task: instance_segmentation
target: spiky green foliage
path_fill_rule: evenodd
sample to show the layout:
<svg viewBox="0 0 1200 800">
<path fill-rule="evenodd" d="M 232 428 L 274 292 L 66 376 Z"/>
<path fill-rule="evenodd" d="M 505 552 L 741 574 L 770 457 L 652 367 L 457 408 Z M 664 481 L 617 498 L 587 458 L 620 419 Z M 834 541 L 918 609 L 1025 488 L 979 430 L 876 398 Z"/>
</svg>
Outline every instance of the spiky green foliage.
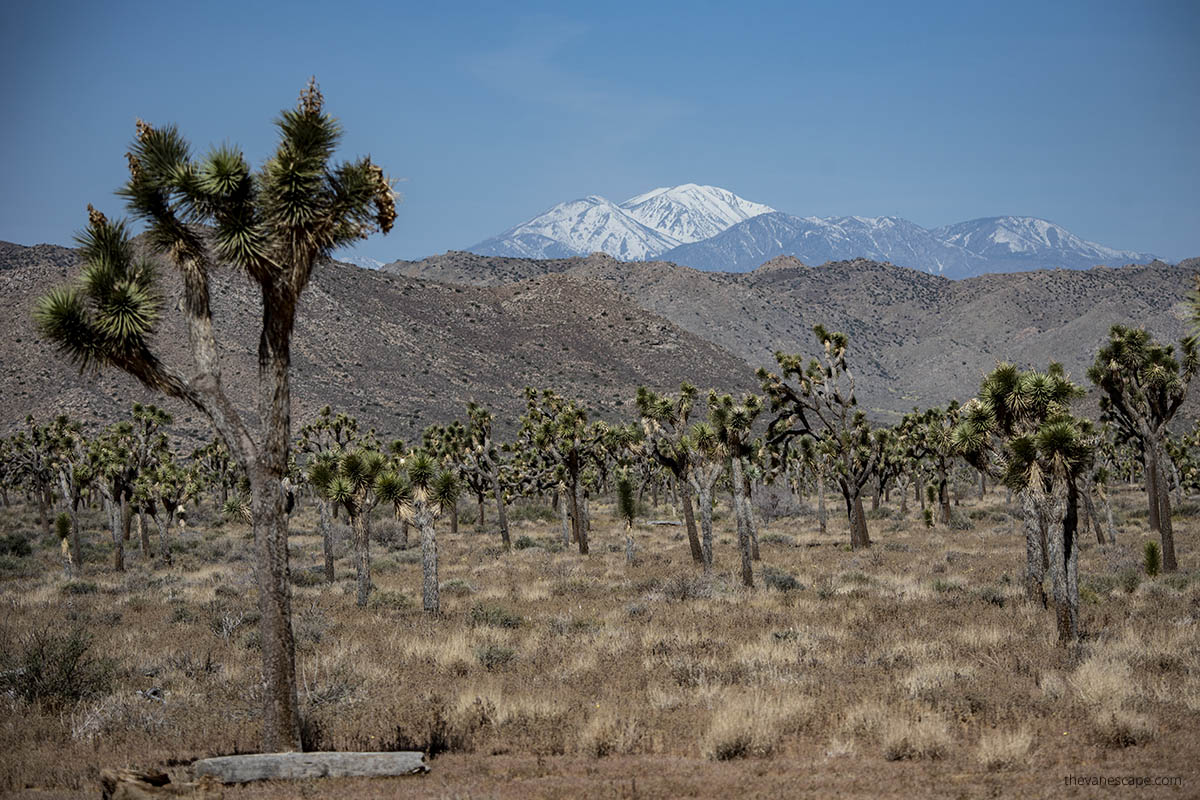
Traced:
<svg viewBox="0 0 1200 800">
<path fill-rule="evenodd" d="M 1152 540 L 1146 542 L 1143 549 L 1144 570 L 1147 576 L 1154 577 L 1160 573 L 1161 569 L 1161 552 L 1158 542 Z"/>
<path fill-rule="evenodd" d="M 627 526 L 632 526 L 636 511 L 633 485 L 628 476 L 623 474 L 618 480 L 617 488 L 618 502 L 618 513 Z"/>
</svg>

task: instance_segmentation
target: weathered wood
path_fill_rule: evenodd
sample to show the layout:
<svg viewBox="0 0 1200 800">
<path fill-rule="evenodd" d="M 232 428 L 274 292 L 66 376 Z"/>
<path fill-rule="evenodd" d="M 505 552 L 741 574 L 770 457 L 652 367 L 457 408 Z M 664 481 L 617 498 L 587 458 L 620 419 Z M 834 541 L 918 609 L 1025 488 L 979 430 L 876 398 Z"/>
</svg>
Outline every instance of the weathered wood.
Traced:
<svg viewBox="0 0 1200 800">
<path fill-rule="evenodd" d="M 674 520 L 649 520 L 644 523 L 645 525 L 654 526 L 682 526 L 682 522 Z"/>
<path fill-rule="evenodd" d="M 415 751 L 392 752 L 292 752 L 227 756 L 199 760 L 193 765 L 197 776 L 211 776 L 224 783 L 239 783 L 270 779 L 298 779 L 328 777 L 381 777 L 425 773 L 430 769 L 423 761 L 423 753 Z"/>
</svg>

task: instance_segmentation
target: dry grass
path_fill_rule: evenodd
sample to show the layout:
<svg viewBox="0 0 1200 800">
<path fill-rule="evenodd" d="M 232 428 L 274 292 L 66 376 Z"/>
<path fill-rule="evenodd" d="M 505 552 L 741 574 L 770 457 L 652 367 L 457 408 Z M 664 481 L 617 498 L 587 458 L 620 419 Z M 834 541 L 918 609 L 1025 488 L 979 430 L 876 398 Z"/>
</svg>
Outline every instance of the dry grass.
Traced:
<svg viewBox="0 0 1200 800">
<path fill-rule="evenodd" d="M 738 789 L 719 776 L 741 776 L 768 794 L 793 795 L 812 776 L 829 794 L 840 792 L 848 757 L 864 782 L 847 786 L 848 795 L 887 794 L 879 779 L 903 777 L 909 796 L 934 793 L 933 775 L 965 775 L 982 782 L 1042 775 L 1012 792 L 1043 797 L 1067 769 L 1088 766 L 1103 752 L 1109 772 L 1195 775 L 1200 758 L 1200 581 L 1195 580 L 1197 520 L 1176 521 L 1182 574 L 1143 581 L 1132 594 L 1121 589 L 1121 568 L 1137 555 L 1131 531 L 1128 549 L 1086 547 L 1081 557 L 1083 641 L 1075 648 L 1056 647 L 1053 613 L 1021 601 L 1022 544 L 1016 522 L 1002 513 L 1002 495 L 982 502 L 985 520 L 969 531 L 927 531 L 918 517 L 872 521 L 873 549 L 847 553 L 844 524 L 821 536 L 811 518 L 777 520 L 765 527 L 762 564 L 794 577 L 804 589 L 741 589 L 728 515 L 717 524 L 717 568 L 709 578 L 697 574 L 678 528 L 639 528 L 640 563 L 629 568 L 607 506 L 595 502 L 591 557 L 557 548 L 557 522 L 520 522 L 513 533 L 542 544 L 504 554 L 493 532 L 440 533 L 443 614 L 431 618 L 420 611 L 420 568 L 411 551 L 377 549 L 376 590 L 368 610 L 355 607 L 352 564 L 340 557 L 337 582 L 293 588 L 299 689 L 308 744 L 334 750 L 419 747 L 435 753 L 434 776 L 452 775 L 479 796 L 542 795 L 595 794 L 574 781 L 593 773 L 634 775 L 644 796 L 714 795 Z M 127 573 L 112 573 L 98 519 L 90 521 L 87 574 L 68 586 L 51 547 L 40 545 L 19 570 L 0 574 L 0 674 L 17 675 L 32 633 L 82 629 L 92 638 L 91 653 L 113 668 L 96 692 L 54 704 L 0 691 L 0 795 L 37 787 L 55 797 L 92 793 L 100 767 L 153 767 L 255 748 L 260 725 L 257 608 L 245 526 L 196 523 L 182 536 L 175 566 L 167 571 L 131 558 Z M 292 565 L 298 571 L 321 563 L 311 508 L 293 517 Z M 32 529 L 28 509 L 0 515 L 0 533 Z M 426 784 L 428 796 L 454 796 L 457 783 Z M 1139 493 L 1119 494 L 1120 514 L 1141 507 Z M 276 796 L 262 787 L 239 790 L 230 796 Z M 798 784 L 770 782 L 794 767 Z"/>
</svg>

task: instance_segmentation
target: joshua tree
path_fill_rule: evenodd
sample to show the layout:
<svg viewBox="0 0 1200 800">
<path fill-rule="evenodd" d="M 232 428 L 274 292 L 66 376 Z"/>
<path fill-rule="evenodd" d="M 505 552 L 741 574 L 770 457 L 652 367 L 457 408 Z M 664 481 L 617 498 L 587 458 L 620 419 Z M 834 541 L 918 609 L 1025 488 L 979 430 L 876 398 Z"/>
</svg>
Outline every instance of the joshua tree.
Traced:
<svg viewBox="0 0 1200 800">
<path fill-rule="evenodd" d="M 457 501 L 461 486 L 452 471 L 439 469 L 436 460 L 424 451 L 416 451 L 404 459 L 399 469 L 381 474 L 375 484 L 375 492 L 382 502 L 392 503 L 398 515 L 412 522 L 420 533 L 422 544 L 422 585 L 423 607 L 426 612 L 436 614 L 440 612 L 438 554 L 434 522 L 439 515 Z"/>
<path fill-rule="evenodd" d="M 952 435 L 959 418 L 959 404 L 953 400 L 946 409 L 935 407 L 922 412 L 915 411 L 905 417 L 900 426 L 900 433 L 905 443 L 910 460 L 914 461 L 926 459 L 936 474 L 936 494 L 939 505 L 939 522 L 943 525 L 949 525 L 951 517 L 951 500 L 949 488 L 950 473 L 956 454 Z"/>
<path fill-rule="evenodd" d="M 163 566 L 171 564 L 170 533 L 175 524 L 180 508 L 199 493 L 199 485 L 195 478 L 194 468 L 184 468 L 168 452 L 161 455 L 157 462 L 141 472 L 136 480 L 134 494 L 141 505 L 155 521 L 159 531 L 159 557 Z"/>
<path fill-rule="evenodd" d="M 633 522 L 635 515 L 635 499 L 632 484 L 627 474 L 622 474 L 618 480 L 618 512 L 625 525 L 626 551 L 626 563 L 632 565 L 634 560 Z"/>
<path fill-rule="evenodd" d="M 828 457 L 845 501 L 850 528 L 852 548 L 868 547 L 870 540 L 861 498 L 864 487 L 874 471 L 888 439 L 884 431 L 873 431 L 862 412 L 857 410 L 854 379 L 846 358 L 848 338 L 845 334 L 828 331 L 818 324 L 813 330 L 823 349 L 822 361 L 812 360 L 805 366 L 801 356 L 776 353 L 781 375 L 760 368 L 758 374 L 775 416 L 767 437 L 785 453 L 796 438 L 812 437 Z"/>
<path fill-rule="evenodd" d="M 1182 360 L 1176 358 L 1172 346 L 1159 344 L 1145 330 L 1113 325 L 1108 340 L 1087 372 L 1088 378 L 1100 388 L 1102 419 L 1113 422 L 1126 436 L 1139 442 L 1143 452 L 1151 529 L 1160 531 L 1164 571 L 1170 572 L 1178 569 L 1171 518 L 1169 458 L 1166 448 L 1167 429 L 1184 400 L 1191 380 L 1200 365 L 1196 341 L 1187 338 L 1180 345 Z"/>
<path fill-rule="evenodd" d="M 725 471 L 726 456 L 721 441 L 712 425 L 707 422 L 698 422 L 693 425 L 683 443 L 689 453 L 688 482 L 697 494 L 697 500 L 700 516 L 700 527 L 704 573 L 710 573 L 713 565 L 712 532 L 713 493 L 716 482 Z"/>
<path fill-rule="evenodd" d="M 252 171 L 240 151 L 223 145 L 197 163 L 176 127 L 156 128 L 141 122 L 128 156 L 130 179 L 121 192 L 137 217 L 147 222 L 150 243 L 180 274 L 184 288 L 180 305 L 188 323 L 191 365 L 169 365 L 153 345 L 161 307 L 150 265 L 135 258 L 124 223 L 113 223 L 93 209 L 81 243 L 86 267 L 76 285 L 55 290 L 40 301 L 36 314 L 41 331 L 84 369 L 110 365 L 131 374 L 147 386 L 187 402 L 206 415 L 248 477 L 251 486 L 261 618 L 264 701 L 263 748 L 266 752 L 301 748 L 291 621 L 284 477 L 287 470 L 290 433 L 290 342 L 300 298 L 315 268 L 338 247 L 391 227 L 395 217 L 393 192 L 381 169 L 368 159 L 335 165 L 330 162 L 340 135 L 339 123 L 323 111 L 323 99 L 314 82 L 302 93 L 297 108 L 283 111 L 278 120 L 280 145 L 259 171 Z M 219 262 L 246 274 L 261 290 L 262 329 L 258 339 L 257 431 L 248 424 L 224 388 L 210 305 L 210 282 Z"/>
<path fill-rule="evenodd" d="M 328 405 L 320 410 L 314 419 L 302 426 L 297 451 L 309 455 L 303 474 L 314 487 L 319 517 L 319 529 L 322 539 L 325 580 L 331 583 L 335 580 L 334 547 L 331 517 L 338 506 L 322 491 L 321 486 L 311 480 L 312 470 L 316 468 L 318 477 L 323 481 L 328 478 L 330 465 L 353 444 L 366 444 L 359 436 L 359 427 L 356 418 L 343 413 L 334 414 Z M 326 461 L 321 467 L 316 466 L 320 460 Z"/>
<path fill-rule="evenodd" d="M 643 387 L 638 387 L 636 401 L 645 436 L 645 446 L 648 454 L 672 475 L 682 509 L 693 562 L 705 564 L 704 552 L 698 536 L 693 509 L 692 487 L 689 477 L 689 448 L 685 445 L 689 417 L 698 393 L 695 386 L 683 382 L 678 396 L 661 395 Z"/>
<path fill-rule="evenodd" d="M 193 450 L 188 459 L 194 467 L 194 476 L 200 488 L 213 491 L 215 505 L 219 508 L 223 507 L 228 500 L 230 491 L 235 489 L 239 481 L 238 465 L 232 461 L 229 450 L 218 437 L 205 446 Z"/>
<path fill-rule="evenodd" d="M 47 442 L 50 448 L 50 465 L 57 475 L 59 491 L 67 512 L 70 528 L 69 535 L 72 570 L 82 570 L 82 556 L 79 511 L 84 506 L 94 477 L 88 454 L 88 444 L 82 433 L 82 426 L 78 421 L 70 420 L 66 415 L 59 415 L 47 429 Z"/>
<path fill-rule="evenodd" d="M 377 502 L 376 484 L 385 474 L 387 460 L 379 450 L 352 449 L 338 454 L 327 451 L 320 453 L 309 464 L 307 478 L 321 498 L 346 510 L 353 533 L 354 557 L 357 581 L 357 603 L 360 608 L 367 604 L 371 589 L 369 539 L 369 513 Z"/>
<path fill-rule="evenodd" d="M 49 538 L 51 531 L 51 507 L 56 479 L 56 471 L 54 465 L 55 435 L 51 425 L 39 425 L 30 414 L 26 419 L 25 430 L 20 431 L 11 441 L 10 457 L 17 484 L 23 485 L 37 504 L 39 520 L 45 536 Z"/>
<path fill-rule="evenodd" d="M 755 419 L 762 409 L 761 399 L 753 395 L 746 395 L 740 404 L 735 402 L 730 395 L 719 396 L 711 391 L 708 398 L 709 412 L 709 422 L 729 462 L 733 501 L 741 560 L 741 578 L 744 586 L 753 587 L 753 573 L 752 568 L 754 536 L 752 514 L 745 471 L 747 460 L 754 451 L 750 438 L 750 432 Z"/>
<path fill-rule="evenodd" d="M 1027 547 L 1026 588 L 1028 598 L 1044 605 L 1043 570 L 1049 565 L 1061 644 L 1076 639 L 1078 631 L 1077 532 L 1079 494 L 1084 475 L 1093 465 L 1095 433 L 1090 423 L 1069 414 L 1069 403 L 1084 392 L 1067 379 L 1060 364 L 1051 364 L 1046 373 L 1022 372 L 1010 364 L 1001 364 L 983 380 L 979 396 L 963 407 L 959 424 L 952 433 L 955 446 L 976 468 L 987 470 L 999 478 L 1021 498 Z"/>
</svg>

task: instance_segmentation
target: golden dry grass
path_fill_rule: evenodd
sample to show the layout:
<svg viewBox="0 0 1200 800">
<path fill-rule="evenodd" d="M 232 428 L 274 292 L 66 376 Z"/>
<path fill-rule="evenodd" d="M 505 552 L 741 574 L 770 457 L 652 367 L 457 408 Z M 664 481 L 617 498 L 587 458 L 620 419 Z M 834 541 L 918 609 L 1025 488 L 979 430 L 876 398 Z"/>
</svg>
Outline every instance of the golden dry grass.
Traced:
<svg viewBox="0 0 1200 800">
<path fill-rule="evenodd" d="M 718 522 L 717 572 L 705 579 L 692 565 L 679 527 L 639 527 L 640 562 L 625 565 L 621 530 L 595 502 L 592 556 L 557 550 L 557 522 L 520 522 L 513 533 L 540 545 L 503 553 L 494 534 L 465 523 L 457 537 L 441 531 L 443 614 L 422 614 L 417 552 L 373 546 L 375 590 L 369 609 L 355 608 L 351 562 L 341 557 L 334 585 L 299 579 L 293 595 L 300 694 L 309 744 L 328 749 L 430 748 L 439 751 L 431 777 L 405 785 L 426 796 L 578 796 L 597 774 L 636 777 L 639 796 L 720 795 L 732 782 L 786 791 L 793 772 L 848 795 L 939 794 L 938 776 L 969 776 L 981 786 L 1023 775 L 1021 795 L 1049 796 L 1064 774 L 1103 762 L 1105 771 L 1187 775 L 1194 788 L 1200 759 L 1200 589 L 1195 518 L 1176 521 L 1182 573 L 1125 584 L 1144 537 L 1138 492 L 1120 495 L 1125 526 L 1119 547 L 1086 546 L 1081 556 L 1083 640 L 1074 648 L 1057 647 L 1052 613 L 1021 601 L 1023 550 L 1018 520 L 1005 516 L 1001 495 L 963 504 L 981 518 L 967 531 L 926 530 L 917 516 L 872 521 L 873 549 L 847 552 L 843 525 L 819 535 L 811 518 L 776 520 L 760 530 L 791 537 L 762 545 L 762 565 L 793 575 L 802 589 L 740 588 L 729 523 Z M 2 669 L 9 671 L 35 633 L 80 628 L 93 637 L 92 652 L 113 662 L 112 684 L 96 695 L 58 707 L 0 694 L 0 794 L 36 790 L 58 797 L 94 791 L 100 767 L 155 767 L 256 748 L 259 721 L 257 616 L 246 526 L 207 522 L 197 513 L 171 569 L 143 566 L 134 552 L 124 575 L 110 570 L 99 530 L 84 577 L 68 585 L 47 546 L 0 580 Z M 292 565 L 298 575 L 321 562 L 310 509 L 293 519 Z M 27 509 L 0 510 L 5 532 L 32 528 Z M 289 796 L 281 787 L 259 786 L 229 792 L 231 796 Z M 353 784 L 363 796 L 387 796 L 389 791 Z M 858 778 L 838 778 L 852 760 Z M 871 774 L 896 784 L 861 782 Z"/>
</svg>

